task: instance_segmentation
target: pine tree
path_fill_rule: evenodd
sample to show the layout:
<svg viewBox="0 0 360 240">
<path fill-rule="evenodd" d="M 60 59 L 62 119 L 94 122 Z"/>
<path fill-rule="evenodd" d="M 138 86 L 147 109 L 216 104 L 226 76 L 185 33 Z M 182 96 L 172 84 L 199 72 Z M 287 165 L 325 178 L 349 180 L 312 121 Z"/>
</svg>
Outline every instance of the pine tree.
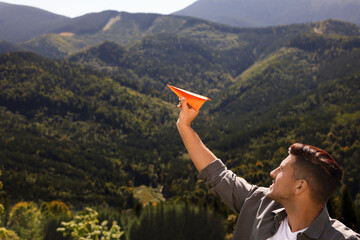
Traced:
<svg viewBox="0 0 360 240">
<path fill-rule="evenodd" d="M 357 212 L 355 207 L 354 202 L 348 189 L 346 185 L 344 185 L 341 190 L 341 212 L 340 210 L 341 216 L 341 221 L 347 226 L 353 229 L 354 229 L 359 226 L 359 224 L 357 218 Z"/>
</svg>

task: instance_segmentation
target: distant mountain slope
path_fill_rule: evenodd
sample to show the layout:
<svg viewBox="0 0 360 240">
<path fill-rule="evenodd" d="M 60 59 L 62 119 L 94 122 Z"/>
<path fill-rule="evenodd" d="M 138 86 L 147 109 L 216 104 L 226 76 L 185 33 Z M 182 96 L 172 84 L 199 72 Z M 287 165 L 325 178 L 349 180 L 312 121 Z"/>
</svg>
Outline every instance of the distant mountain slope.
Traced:
<svg viewBox="0 0 360 240">
<path fill-rule="evenodd" d="M 5 41 L 0 40 L 0 54 L 7 53 L 7 52 L 24 51 L 25 49 L 15 44 Z"/>
<path fill-rule="evenodd" d="M 187 17 L 156 15 L 158 14 L 139 14 L 119 13 L 115 15 L 108 16 L 109 20 L 106 24 L 104 22 L 96 27 L 93 26 L 92 33 L 80 34 L 90 27 L 84 23 L 79 25 L 75 24 L 70 24 L 65 28 L 58 31 L 59 33 L 45 34 L 39 37 L 34 38 L 21 44 L 25 48 L 47 57 L 56 58 L 62 58 L 81 50 L 103 43 L 105 41 L 110 41 L 121 45 L 130 46 L 147 36 L 161 33 L 174 34 L 178 36 L 200 41 L 210 47 L 223 51 L 227 51 L 227 54 L 232 55 L 237 54 L 240 61 L 247 61 L 242 52 L 234 49 L 240 48 L 246 52 L 250 50 L 253 46 L 256 46 L 258 54 L 282 43 L 302 31 L 309 31 L 303 25 L 256 29 L 244 29 L 222 25 L 199 19 Z M 100 19 L 108 13 L 105 12 L 91 15 L 96 19 Z M 70 32 L 61 33 L 63 31 L 70 31 L 73 30 L 77 32 Z M 272 44 L 267 43 L 271 40 Z"/>
<path fill-rule="evenodd" d="M 339 32 L 341 27 L 344 34 L 357 34 L 357 29 L 354 25 L 338 21 L 325 21 L 321 24 L 306 25 L 302 24 L 288 26 L 255 28 L 242 28 L 232 27 L 190 17 L 175 16 L 171 15 L 145 14 L 132 14 L 123 12 L 109 11 L 95 13 L 68 20 L 60 26 L 51 30 L 49 34 L 44 34 L 24 42 L 19 45 L 23 48 L 51 58 L 64 58 L 75 53 L 80 51 L 102 43 L 106 40 L 129 47 L 145 37 L 161 33 L 173 34 L 181 37 L 200 41 L 207 46 L 223 52 L 223 54 L 233 57 L 237 56 L 236 61 L 232 65 L 236 65 L 240 62 L 250 62 L 252 58 L 247 58 L 253 54 L 256 58 L 271 51 L 301 32 L 311 31 L 316 27 L 318 32 L 324 32 L 325 26 L 328 32 L 332 26 Z M 239 68 L 238 72 L 242 72 L 243 68 Z"/>
<path fill-rule="evenodd" d="M 153 94 L 162 95 L 166 88 L 166 84 L 173 84 L 182 87 L 186 87 L 207 94 L 211 94 L 211 91 L 221 89 L 232 83 L 231 77 L 228 73 L 226 63 L 220 64 L 222 60 L 226 59 L 222 52 L 203 44 L 199 41 L 186 38 L 182 38 L 172 34 L 156 34 L 158 35 L 148 36 L 128 49 L 109 41 L 72 56 L 68 59 L 73 62 L 114 73 L 127 74 L 137 78 L 133 83 L 139 91 Z M 229 58 L 227 62 L 231 62 Z"/>
<path fill-rule="evenodd" d="M 244 122 L 251 121 L 253 122 L 249 125 L 256 124 L 255 118 L 263 115 L 268 111 L 265 109 L 271 109 L 285 99 L 301 95 L 333 80 L 339 78 L 344 78 L 350 75 L 360 73 L 360 37 L 359 26 L 353 29 L 357 34 L 352 36 L 353 30 L 343 32 L 345 26 L 340 27 L 334 22 L 326 21 L 314 27 L 312 32 L 300 34 L 296 36 L 288 42 L 255 63 L 235 79 L 233 84 L 223 91 L 215 111 L 221 111 L 221 116 L 229 115 L 229 119 L 234 119 L 234 126 L 246 126 L 240 124 L 236 116 L 243 115 L 247 115 L 248 118 L 243 118 Z M 323 33 L 319 33 L 319 28 L 323 29 Z"/>
<path fill-rule="evenodd" d="M 102 11 L 104 12 L 85 14 L 85 15 L 70 19 L 63 25 L 53 29 L 53 32 L 58 33 L 67 32 L 75 34 L 93 34 L 100 31 L 104 30 L 104 28 L 109 21 L 110 19 L 115 18 L 118 14 L 119 16 L 119 12 L 115 11 Z"/>
<path fill-rule="evenodd" d="M 232 84 L 236 78 L 246 70 L 248 72 L 256 66 L 261 65 L 271 54 L 283 56 L 290 59 L 281 62 L 282 67 L 289 63 L 300 66 L 303 73 L 298 72 L 302 77 L 307 76 L 311 78 L 313 63 L 307 52 L 299 51 L 291 51 L 287 53 L 281 48 L 289 48 L 289 44 L 313 52 L 322 48 L 329 48 L 340 45 L 341 48 L 355 48 L 359 42 L 360 29 L 357 25 L 333 20 L 310 24 L 303 24 L 287 26 L 250 29 L 226 28 L 210 31 L 211 23 L 201 21 L 200 23 L 195 20 L 191 29 L 203 28 L 191 31 L 184 27 L 174 33 L 161 33 L 147 36 L 128 47 L 121 46 L 112 42 L 106 42 L 73 55 L 68 59 L 71 61 L 114 73 L 129 74 L 133 76 L 128 79 L 135 78 L 139 79 L 128 84 L 140 91 L 149 93 L 150 89 L 152 94 L 156 91 L 162 92 L 166 87 L 166 83 L 172 83 L 185 88 L 189 88 L 204 94 L 212 95 Z M 290 73 L 288 77 L 296 78 L 295 71 Z M 331 35 L 336 36 L 331 41 L 326 39 Z M 270 60 L 268 65 L 275 65 Z M 337 44 L 336 39 L 341 42 Z M 261 73 L 258 78 L 262 78 Z M 263 72 L 256 69 L 259 73 Z"/>
<path fill-rule="evenodd" d="M 60 25 L 66 22 L 69 18 L 51 13 L 37 8 L 19 5 L 9 4 L 0 2 L 0 40 L 4 40 L 12 42 L 21 42 L 48 32 L 55 27 Z"/>
<path fill-rule="evenodd" d="M 270 50 L 276 45 L 280 45 L 295 35 L 303 31 L 309 31 L 309 27 L 303 25 L 260 28 L 254 29 L 245 29 L 227 26 L 199 19 L 188 17 L 160 15 L 156 14 L 140 14 L 118 13 L 110 11 L 100 13 L 87 15 L 74 19 L 69 20 L 67 24 L 63 28 L 55 30 L 50 34 L 45 34 L 20 44 L 25 48 L 47 57 L 56 58 L 62 58 L 81 50 L 109 41 L 126 46 L 130 46 L 147 36 L 161 33 L 174 34 L 178 36 L 200 41 L 208 46 L 225 52 L 229 55 L 238 55 L 238 61 L 247 61 L 243 53 L 248 51 L 252 48 L 256 48 L 256 54 L 260 54 L 264 51 Z M 89 18 L 86 22 L 82 18 Z M 346 26 L 343 22 L 338 24 Z M 96 22 L 96 24 L 88 24 L 92 22 Z"/>
<path fill-rule="evenodd" d="M 103 43 L 105 41 L 111 41 L 123 45 L 131 45 L 146 36 L 161 33 L 172 33 L 186 36 L 190 36 L 197 39 L 204 39 L 208 44 L 223 48 L 229 49 L 233 47 L 239 29 L 232 28 L 209 22 L 188 17 L 168 16 L 153 14 L 134 14 L 105 11 L 107 12 L 96 13 L 82 16 L 78 18 L 71 19 L 65 24 L 51 31 L 52 33 L 42 35 L 21 43 L 23 47 L 30 50 L 47 57 L 58 58 L 62 58 L 79 50 Z M 213 33 L 208 36 L 211 31 Z"/>
<path fill-rule="evenodd" d="M 70 36 L 63 35 L 51 33 L 49 34 L 44 34 L 40 36 L 18 44 L 18 45 L 27 50 L 49 58 L 60 59 L 68 57 L 68 56 L 77 52 L 82 49 L 83 49 L 87 46 L 86 42 L 77 39 Z"/>
<path fill-rule="evenodd" d="M 296 23 L 305 23 L 318 21 L 332 18 L 355 23 L 360 24 L 360 0 L 299 0 L 295 1 L 281 0 L 268 1 L 266 0 L 199 0 L 184 9 L 174 13 L 176 15 L 180 15 L 196 17 L 234 26 L 247 27 L 272 26 L 279 25 L 284 25 Z"/>
</svg>

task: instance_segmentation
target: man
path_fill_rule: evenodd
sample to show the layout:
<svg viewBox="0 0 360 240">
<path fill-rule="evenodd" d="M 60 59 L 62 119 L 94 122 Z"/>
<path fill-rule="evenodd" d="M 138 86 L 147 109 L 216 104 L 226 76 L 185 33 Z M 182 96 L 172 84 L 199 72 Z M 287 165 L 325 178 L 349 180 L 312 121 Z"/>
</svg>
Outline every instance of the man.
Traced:
<svg viewBox="0 0 360 240">
<path fill-rule="evenodd" d="M 329 154 L 322 150 L 309 145 L 299 144 L 292 145 L 289 150 L 289 156 L 283 160 L 279 167 L 272 171 L 270 175 L 273 179 L 273 184 L 268 188 L 260 187 L 249 184 L 245 179 L 237 177 L 234 173 L 227 169 L 223 163 L 203 144 L 201 140 L 191 127 L 192 122 L 199 113 L 188 105 L 185 98 L 182 98 L 178 106 L 181 110 L 177 124 L 178 130 L 186 148 L 195 166 L 200 173 L 199 178 L 204 179 L 208 188 L 215 194 L 229 207 L 239 215 L 233 237 L 234 240 L 290 240 L 294 239 L 303 240 L 318 239 L 325 240 L 360 239 L 360 235 L 348 228 L 340 222 L 329 217 L 325 204 L 330 196 L 335 190 L 342 176 L 342 171 L 337 163 Z"/>
</svg>

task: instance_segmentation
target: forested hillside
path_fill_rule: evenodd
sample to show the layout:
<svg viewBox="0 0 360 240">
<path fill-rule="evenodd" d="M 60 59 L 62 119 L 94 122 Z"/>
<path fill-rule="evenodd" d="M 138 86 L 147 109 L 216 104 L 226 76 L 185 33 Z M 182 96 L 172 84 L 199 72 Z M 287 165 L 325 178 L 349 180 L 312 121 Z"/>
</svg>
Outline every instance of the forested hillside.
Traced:
<svg viewBox="0 0 360 240">
<path fill-rule="evenodd" d="M 85 32 L 94 25 L 88 24 L 93 21 L 81 22 L 80 26 L 74 25 L 73 27 L 75 32 L 59 32 L 38 36 L 18 45 L 46 57 L 57 58 L 63 58 L 102 43 L 105 41 L 110 41 L 126 47 L 130 47 L 140 41 L 145 37 L 163 33 L 174 34 L 180 37 L 199 41 L 209 47 L 222 51 L 233 56 L 234 61 L 241 61 L 249 54 L 248 50 L 252 49 L 256 49 L 255 55 L 259 56 L 265 51 L 267 53 L 300 33 L 305 32 L 314 31 L 312 30 L 322 23 L 309 24 L 305 25 L 281 26 L 263 28 L 247 29 L 237 28 L 188 17 L 174 16 L 168 16 L 152 14 L 139 14 L 119 13 L 112 18 L 109 15 L 107 20 L 116 19 L 106 30 L 96 29 L 92 29 L 90 33 Z M 355 26 L 351 24 L 342 22 L 332 21 L 344 26 L 344 29 L 350 29 L 357 31 Z M 95 14 L 93 17 L 97 19 L 107 12 Z M 103 22 L 103 27 L 107 26 Z M 337 31 L 341 28 L 337 27 Z"/>
<path fill-rule="evenodd" d="M 175 99 L 173 95 L 164 96 L 166 84 L 176 84 L 180 86 L 185 86 L 199 92 L 203 92 L 209 94 L 232 83 L 232 78 L 225 66 L 220 64 L 221 60 L 220 52 L 206 46 L 197 41 L 167 34 L 161 34 L 154 36 L 145 38 L 138 44 L 128 49 L 122 47 L 114 43 L 106 42 L 85 52 L 77 54 L 69 58 L 69 61 L 85 65 L 108 72 L 115 75 L 125 75 L 133 81 L 131 82 L 127 81 L 122 83 L 134 88 L 139 91 L 149 94 L 165 97 L 165 99 Z"/>
<path fill-rule="evenodd" d="M 308 49 L 308 53 L 299 53 L 298 59 L 310 55 L 303 62 L 309 66 L 299 67 L 300 71 L 308 71 L 307 67 L 311 67 L 310 58 L 316 58 L 316 51 L 323 51 L 333 47 L 350 50 L 358 46 L 360 30 L 356 25 L 331 20 L 312 24 L 253 29 L 239 29 L 216 25 L 197 20 L 190 25 L 190 20 L 187 20 L 186 28 L 179 28 L 179 31 L 173 30 L 169 33 L 163 33 L 147 36 L 128 47 L 119 45 L 114 42 L 106 42 L 73 55 L 68 60 L 112 73 L 128 74 L 132 80 L 137 79 L 130 84 L 139 91 L 164 91 L 167 83 L 175 83 L 181 87 L 189 88 L 207 95 L 212 95 L 230 85 L 243 72 L 248 69 L 253 69 L 272 55 L 280 55 L 286 53 L 276 53 L 295 46 L 289 45 L 305 44 L 299 47 L 303 52 L 306 44 L 314 49 Z M 287 54 L 290 59 L 295 55 L 293 51 Z M 326 44 L 319 49 L 315 44 Z M 305 74 L 312 75 L 312 70 Z M 330 39 L 332 35 L 339 36 Z"/>
<path fill-rule="evenodd" d="M 127 205 L 131 197 L 127 187 L 144 184 L 157 186 L 161 181 L 160 177 L 166 169 L 161 169 L 162 164 L 166 164 L 170 158 L 174 158 L 179 142 L 174 136 L 175 110 L 172 105 L 161 100 L 142 95 L 120 85 L 112 79 L 92 70 L 72 65 L 66 62 L 49 61 L 30 53 L 15 53 L 1 56 L 1 118 L 1 142 L 2 148 L 1 155 L 5 188 L 12 200 L 47 200 L 54 198 L 78 204 L 110 202 Z M 149 172 L 150 165 L 154 170 Z"/>
<path fill-rule="evenodd" d="M 190 18 L 150 15 L 144 15 L 140 25 L 138 16 L 128 15 L 129 33 L 122 39 L 114 40 L 117 36 L 104 31 L 75 35 L 67 40 L 61 35 L 45 35 L 33 40 L 45 56 L 59 57 L 63 60 L 49 59 L 32 52 L 13 52 L 0 55 L 0 160 L 1 180 L 4 187 L 0 198 L 6 210 L 0 221 L 24 239 L 33 230 L 38 239 L 65 239 L 55 232 L 61 221 L 76 216 L 77 211 L 89 206 L 97 209 L 101 220 L 116 220 L 125 232 L 121 239 L 139 239 L 138 232 L 147 231 L 152 238 L 168 239 L 174 231 L 170 226 L 181 222 L 181 232 L 193 231 L 191 236 L 204 236 L 208 239 L 230 239 L 236 217 L 206 190 L 188 156 L 175 127 L 178 113 L 177 98 L 165 85 L 170 84 L 209 96 L 212 100 L 203 106 L 193 126 L 208 147 L 234 171 L 254 184 L 269 186 L 271 181 L 269 173 L 287 154 L 287 149 L 293 142 L 303 142 L 323 148 L 335 157 L 345 171 L 342 186 L 329 202 L 330 214 L 359 231 L 360 187 L 360 168 L 357 163 L 360 156 L 360 80 L 360 31 L 357 25 L 332 20 L 316 23 L 253 29 L 233 28 Z M 25 218 L 23 214 L 33 217 L 34 224 L 20 230 L 14 220 Z M 218 231 L 205 233 L 199 230 L 210 226 Z M 54 42 L 62 44 L 63 49 L 53 51 Z M 113 32 L 127 30 L 114 25 Z M 10 48 L 14 46 L 3 41 L 3 46 Z M 132 31 L 134 26 L 142 31 Z M 178 239 L 188 239 L 180 234 Z"/>
<path fill-rule="evenodd" d="M 48 60 L 31 53 L 18 53 L 0 55 L 1 90 L 0 97 L 1 150 L 0 154 L 2 177 L 4 188 L 2 196 L 6 212 L 1 221 L 23 238 L 36 233 L 36 239 L 64 239 L 55 231 L 62 220 L 69 219 L 69 214 L 55 210 L 62 206 L 70 206 L 73 211 L 80 210 L 86 206 L 96 207 L 101 213 L 100 218 L 117 219 L 134 240 L 137 232 L 131 232 L 130 229 L 143 229 L 145 225 L 137 225 L 137 217 L 146 219 L 146 212 L 142 213 L 141 209 L 149 204 L 156 203 L 165 197 L 169 202 L 200 203 L 202 207 L 214 203 L 214 198 L 209 196 L 204 187 L 196 185 L 196 172 L 190 163 L 175 129 L 177 114 L 175 104 L 166 102 L 159 98 L 150 97 L 123 86 L 106 74 L 63 61 Z M 163 206 L 170 211 L 180 211 L 180 214 L 188 214 L 209 219 L 214 218 L 213 224 L 222 222 L 222 217 L 217 217 L 207 210 L 197 213 L 187 208 L 181 211 L 175 206 Z M 22 218 L 23 214 L 33 214 L 26 219 L 32 219 L 33 224 L 14 224 L 15 218 Z M 220 225 L 219 235 L 223 235 L 224 227 Z M 110 215 L 106 215 L 109 208 L 114 209 Z M 48 204 L 51 212 L 42 208 Z M 41 204 L 41 208 L 37 210 L 36 204 Z M 181 219 L 171 217 L 175 222 Z M 131 214 L 125 212 L 133 209 Z M 51 202 L 55 200 L 62 202 Z M 37 223 L 39 217 L 41 222 Z"/>
</svg>

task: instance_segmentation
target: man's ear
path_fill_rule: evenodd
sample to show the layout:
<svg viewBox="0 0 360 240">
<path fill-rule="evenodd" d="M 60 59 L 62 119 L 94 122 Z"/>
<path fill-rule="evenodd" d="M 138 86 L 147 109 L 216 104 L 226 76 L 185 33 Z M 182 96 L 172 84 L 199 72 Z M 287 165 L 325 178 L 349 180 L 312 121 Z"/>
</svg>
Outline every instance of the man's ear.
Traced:
<svg viewBox="0 0 360 240">
<path fill-rule="evenodd" d="M 296 181 L 296 185 L 295 194 L 299 194 L 303 193 L 307 188 L 308 190 L 308 182 L 306 180 L 302 179 Z"/>
</svg>

